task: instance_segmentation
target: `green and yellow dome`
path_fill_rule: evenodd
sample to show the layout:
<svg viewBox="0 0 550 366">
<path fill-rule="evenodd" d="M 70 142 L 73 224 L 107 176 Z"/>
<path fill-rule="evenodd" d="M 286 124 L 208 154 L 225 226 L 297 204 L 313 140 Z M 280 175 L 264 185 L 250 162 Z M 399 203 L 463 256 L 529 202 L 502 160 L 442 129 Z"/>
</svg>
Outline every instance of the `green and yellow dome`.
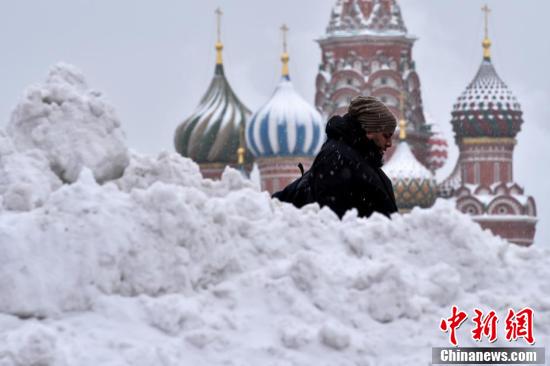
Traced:
<svg viewBox="0 0 550 366">
<path fill-rule="evenodd" d="M 414 207 L 419 207 L 426 208 L 432 206 L 437 196 L 437 185 L 433 174 L 417 160 L 412 152 L 410 147 L 406 140 L 406 124 L 403 117 L 400 122 L 400 141 L 390 161 L 385 165 L 383 169 L 392 182 L 397 205 L 401 212 L 408 212 Z"/>
</svg>

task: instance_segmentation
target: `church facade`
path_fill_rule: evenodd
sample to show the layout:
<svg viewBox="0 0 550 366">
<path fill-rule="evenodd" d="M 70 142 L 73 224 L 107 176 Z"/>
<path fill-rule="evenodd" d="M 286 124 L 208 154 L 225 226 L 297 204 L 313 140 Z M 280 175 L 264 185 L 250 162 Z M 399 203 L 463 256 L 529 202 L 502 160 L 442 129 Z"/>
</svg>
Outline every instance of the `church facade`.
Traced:
<svg viewBox="0 0 550 366">
<path fill-rule="evenodd" d="M 426 121 L 421 93 L 421 86 L 412 53 L 416 38 L 408 33 L 397 0 L 336 0 L 324 35 L 317 40 L 321 50 L 321 61 L 315 83 L 315 107 L 306 102 L 294 89 L 290 80 L 289 61 L 285 38 L 282 57 L 283 69 L 281 79 L 272 96 L 262 107 L 253 113 L 237 98 L 224 75 L 218 26 L 217 58 L 214 78 L 196 111 L 178 127 L 174 138 L 177 152 L 198 162 L 204 177 L 217 179 L 226 165 L 238 168 L 245 174 L 255 162 L 259 168 L 262 188 L 272 193 L 281 189 L 300 175 L 297 165 L 301 162 L 307 170 L 324 141 L 324 122 L 333 114 L 344 114 L 351 99 L 359 95 L 372 95 L 383 101 L 401 121 L 394 147 L 387 152 L 385 157 L 396 195 L 400 200 L 400 212 L 406 212 L 415 207 L 429 207 L 437 196 L 455 200 L 457 209 L 469 215 L 484 228 L 516 244 L 532 245 L 537 219 L 535 201 L 513 180 L 513 151 L 523 118 L 519 103 L 494 69 L 490 55 L 491 43 L 486 33 L 483 43 L 484 53 L 482 63 L 475 77 L 453 107 L 451 122 L 460 154 L 452 174 L 437 185 L 433 173 L 444 165 L 447 157 L 447 143 L 434 124 Z"/>
<path fill-rule="evenodd" d="M 496 72 L 491 57 L 491 42 L 488 36 L 487 23 L 488 7 L 483 7 L 486 14 L 486 22 L 485 37 L 482 43 L 483 57 L 480 67 L 472 81 L 458 98 L 453 107 L 451 121 L 455 135 L 455 141 L 459 148 L 459 158 L 451 175 L 440 184 L 440 196 L 455 199 L 459 210 L 472 216 L 481 226 L 506 239 L 519 245 L 531 245 L 534 239 L 536 222 L 536 206 L 533 197 L 527 196 L 521 186 L 514 181 L 513 170 L 513 152 L 523 120 L 521 106 L 511 90 Z"/>
<path fill-rule="evenodd" d="M 338 0 L 332 10 L 325 35 L 318 40 L 321 50 L 321 62 L 316 80 L 315 105 L 328 117 L 334 114 L 344 114 L 350 100 L 357 95 L 373 95 L 388 105 L 395 115 L 399 115 L 401 94 L 405 95 L 404 111 L 409 132 L 408 141 L 416 158 L 433 172 L 441 165 L 434 161 L 432 151 L 431 128 L 426 122 L 422 102 L 420 78 L 416 70 L 412 52 L 416 38 L 409 34 L 404 22 L 399 5 L 395 0 Z M 391 157 L 394 147 L 385 154 L 387 162 Z"/>
</svg>

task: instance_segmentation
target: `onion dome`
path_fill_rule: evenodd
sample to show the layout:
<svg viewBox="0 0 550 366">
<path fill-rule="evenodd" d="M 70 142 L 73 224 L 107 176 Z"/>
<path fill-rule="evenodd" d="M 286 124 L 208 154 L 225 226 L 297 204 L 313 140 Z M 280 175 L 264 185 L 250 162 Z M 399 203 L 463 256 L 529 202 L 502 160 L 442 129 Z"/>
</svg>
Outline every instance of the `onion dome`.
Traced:
<svg viewBox="0 0 550 366">
<path fill-rule="evenodd" d="M 400 121 L 399 135 L 400 141 L 390 161 L 385 165 L 383 169 L 392 182 L 397 205 L 400 211 L 408 211 L 417 206 L 424 208 L 431 207 L 435 201 L 437 194 L 437 187 L 435 179 L 432 173 L 417 160 L 412 152 L 410 147 L 406 140 L 406 123 L 403 117 Z"/>
<path fill-rule="evenodd" d="M 214 76 L 207 90 L 193 114 L 177 127 L 174 139 L 176 151 L 182 155 L 190 158 L 199 163 L 238 164 L 238 148 L 244 148 L 244 126 L 251 113 L 247 107 L 241 102 L 232 89 L 225 76 L 222 59 L 223 46 L 219 37 L 219 16 L 218 19 L 218 40 L 216 44 L 216 51 L 217 55 Z M 251 153 L 247 152 L 244 156 L 245 163 L 251 163 L 252 159 Z M 217 15 L 222 15 L 218 8 Z"/>
<path fill-rule="evenodd" d="M 458 140 L 464 137 L 497 137 L 514 138 L 519 131 L 523 121 L 521 107 L 513 93 L 498 75 L 492 63 L 490 50 L 491 42 L 488 37 L 487 25 L 484 39 L 482 43 L 484 53 L 481 65 L 475 77 L 453 106 L 452 117 L 453 129 Z"/>
<path fill-rule="evenodd" d="M 431 121 L 431 116 L 428 119 L 432 134 L 428 140 L 429 149 L 428 154 L 427 160 L 428 168 L 433 172 L 441 168 L 445 163 L 447 159 L 448 155 L 448 145 L 446 140 L 436 124 Z"/>
<path fill-rule="evenodd" d="M 246 142 L 253 155 L 257 157 L 315 156 L 323 143 L 323 137 L 324 121 L 319 112 L 299 95 L 294 88 L 289 76 L 288 64 L 289 58 L 286 48 L 286 37 L 284 43 L 284 52 L 281 58 L 283 65 L 282 77 L 273 94 L 266 104 L 253 114 L 246 128 Z M 282 30 L 285 35 L 288 28 L 283 26 Z"/>
</svg>

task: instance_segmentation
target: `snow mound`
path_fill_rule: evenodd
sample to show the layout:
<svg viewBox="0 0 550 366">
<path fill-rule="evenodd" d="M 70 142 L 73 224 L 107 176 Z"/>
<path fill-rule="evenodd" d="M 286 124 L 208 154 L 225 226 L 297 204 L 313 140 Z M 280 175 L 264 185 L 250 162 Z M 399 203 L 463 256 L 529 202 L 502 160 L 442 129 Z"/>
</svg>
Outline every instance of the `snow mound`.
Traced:
<svg viewBox="0 0 550 366">
<path fill-rule="evenodd" d="M 139 154 L 131 151 L 130 162 L 123 175 L 116 183 L 121 190 L 128 192 L 135 188 L 144 189 L 150 187 L 153 183 L 158 182 L 181 185 L 191 187 L 198 187 L 201 182 L 201 174 L 198 165 L 189 159 L 183 158 L 177 153 L 162 152 L 156 158 Z"/>
<path fill-rule="evenodd" d="M 16 151 L 10 138 L 0 130 L 0 212 L 2 208 L 10 210 L 28 210 L 41 205 L 48 197 L 50 193 L 61 186 L 61 181 L 49 170 L 49 162 L 39 150 L 29 150 L 23 153 L 20 153 Z"/>
<path fill-rule="evenodd" d="M 441 318 L 449 316 L 453 304 L 471 314 L 474 307 L 504 315 L 509 307 L 518 310 L 528 305 L 536 311 L 534 332 L 538 345 L 550 341 L 550 250 L 512 246 L 484 230 L 454 208 L 452 202 L 438 201 L 433 208 L 387 218 L 376 214 L 366 221 L 351 210 L 341 220 L 330 210 L 314 204 L 300 210 L 276 200 L 258 189 L 258 181 L 245 180 L 239 171 L 227 168 L 218 182 L 202 178 L 197 164 L 172 152 L 150 157 L 127 151 L 115 112 L 88 88 L 81 73 L 67 64 L 54 67 L 44 85 L 30 88 L 13 113 L 7 135 L 0 131 L 0 365 L 275 365 L 427 365 L 431 347 L 448 345 L 447 335 L 437 330 Z M 466 327 L 459 329 L 459 343 L 463 346 L 475 346 Z M 507 346 L 502 333 L 494 345 Z"/>
<path fill-rule="evenodd" d="M 0 156 L 6 155 L 14 152 L 15 150 L 14 145 L 13 147 L 13 142 L 10 137 L 6 135 L 4 131 L 0 129 Z"/>
<path fill-rule="evenodd" d="M 57 64 L 51 70 L 45 83 L 28 89 L 12 114 L 7 130 L 18 150 L 39 149 L 47 157 L 50 167 L 63 182 L 75 182 L 83 166 L 90 168 L 98 182 L 102 182 L 120 177 L 128 163 L 128 154 L 123 133 L 113 108 L 103 101 L 99 93 L 89 89 L 81 72 L 71 65 Z"/>
<path fill-rule="evenodd" d="M 104 363 L 116 365 L 383 365 L 429 364 L 430 346 L 448 346 L 447 335 L 437 330 L 441 317 L 449 317 L 452 303 L 470 313 L 474 307 L 493 309 L 502 316 L 508 308 L 532 307 L 536 311 L 535 334 L 539 345 L 550 341 L 550 303 L 546 295 L 550 290 L 550 253 L 536 248 L 518 248 L 493 236 L 442 200 L 432 208 L 389 219 L 376 214 L 366 221 L 350 211 L 341 221 L 331 210 L 311 204 L 300 210 L 272 199 L 232 169 L 226 169 L 221 181 L 202 180 L 195 163 L 167 152 L 156 158 L 133 155 L 129 167 L 119 180 L 98 186 L 90 170 L 83 168 L 76 183 L 58 188 L 42 206 L 27 212 L 4 211 L 0 215 L 0 335 L 0 364 L 96 365 Z M 458 335 L 461 346 L 474 346 L 466 328 Z M 505 345 L 502 333 L 495 345 Z"/>
<path fill-rule="evenodd" d="M 205 193 L 211 196 L 226 196 L 230 191 L 245 188 L 254 189 L 259 191 L 259 185 L 252 181 L 247 179 L 243 179 L 241 173 L 234 169 L 229 168 L 224 171 L 220 180 L 203 179 L 198 165 L 191 159 L 185 158 L 174 152 L 161 152 L 156 158 L 132 152 L 129 165 L 125 170 L 123 176 L 119 179 L 114 181 L 121 190 L 129 192 L 133 189 L 145 189 L 150 187 L 156 183 L 172 184 L 200 189 Z"/>
</svg>

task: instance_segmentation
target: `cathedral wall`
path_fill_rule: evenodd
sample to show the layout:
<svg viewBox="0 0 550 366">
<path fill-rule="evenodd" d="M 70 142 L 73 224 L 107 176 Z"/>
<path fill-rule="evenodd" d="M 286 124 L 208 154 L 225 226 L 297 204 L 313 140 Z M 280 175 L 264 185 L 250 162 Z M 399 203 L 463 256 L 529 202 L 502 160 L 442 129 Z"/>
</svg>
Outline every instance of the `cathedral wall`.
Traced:
<svg viewBox="0 0 550 366">
<path fill-rule="evenodd" d="M 532 244 L 535 233 L 535 228 L 536 220 L 527 220 L 523 221 L 519 220 L 516 221 L 510 220 L 497 221 L 474 218 L 481 226 L 484 229 L 489 229 L 492 233 L 518 245 L 528 246 Z"/>
<path fill-rule="evenodd" d="M 302 163 L 305 172 L 311 167 L 313 161 L 313 157 L 276 157 L 272 158 L 258 158 L 256 161 L 260 172 L 262 189 L 267 191 L 271 194 L 281 190 L 301 176 L 301 172 L 297 164 Z"/>
</svg>

